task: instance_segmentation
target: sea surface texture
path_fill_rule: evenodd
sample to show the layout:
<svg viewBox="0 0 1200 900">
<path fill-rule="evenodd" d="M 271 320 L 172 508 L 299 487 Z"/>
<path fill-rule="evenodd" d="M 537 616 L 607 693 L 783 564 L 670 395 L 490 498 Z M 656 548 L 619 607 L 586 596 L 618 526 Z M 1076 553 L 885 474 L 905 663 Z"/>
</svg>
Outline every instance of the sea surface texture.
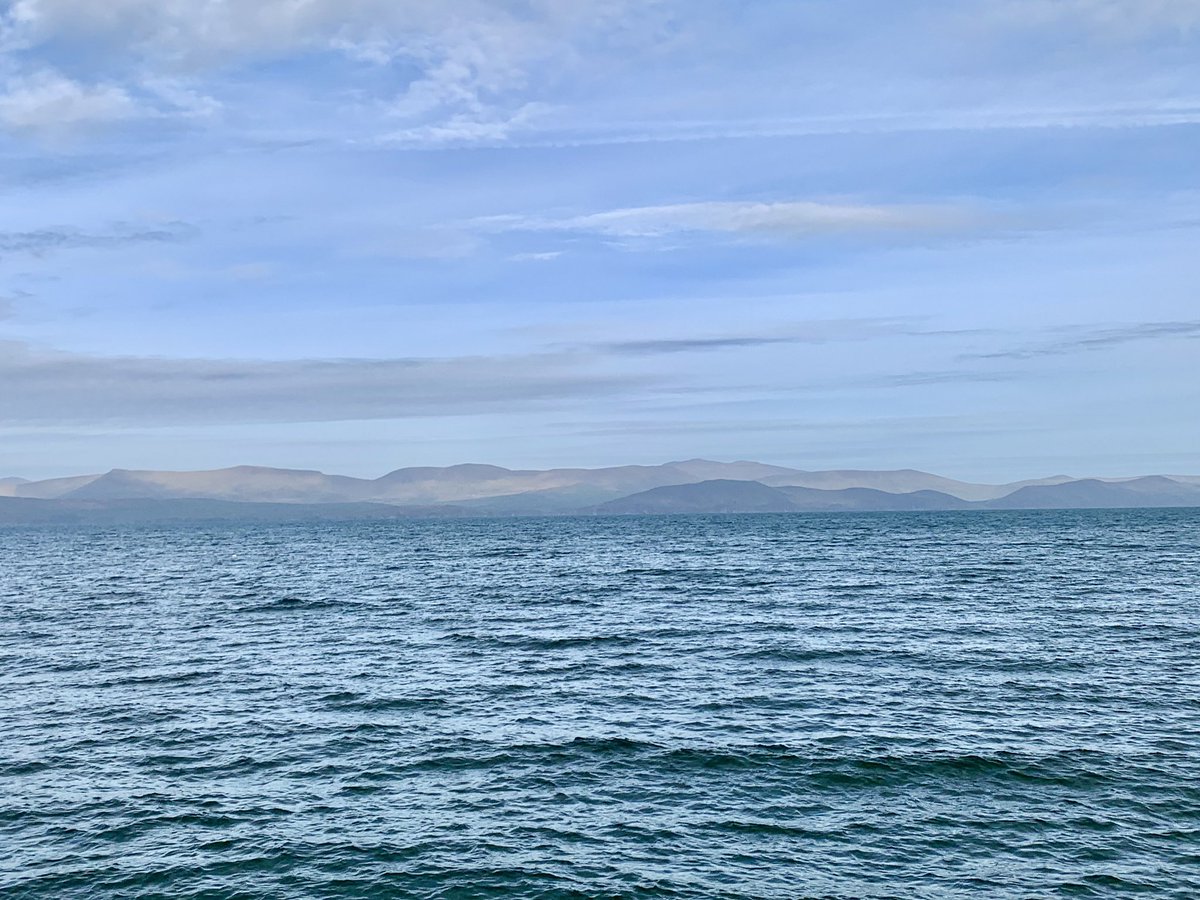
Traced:
<svg viewBox="0 0 1200 900">
<path fill-rule="evenodd" d="M 0 896 L 16 898 L 486 897 L 851 898 L 1200 896 L 1200 510 L 492 520 L 0 530 Z"/>
</svg>

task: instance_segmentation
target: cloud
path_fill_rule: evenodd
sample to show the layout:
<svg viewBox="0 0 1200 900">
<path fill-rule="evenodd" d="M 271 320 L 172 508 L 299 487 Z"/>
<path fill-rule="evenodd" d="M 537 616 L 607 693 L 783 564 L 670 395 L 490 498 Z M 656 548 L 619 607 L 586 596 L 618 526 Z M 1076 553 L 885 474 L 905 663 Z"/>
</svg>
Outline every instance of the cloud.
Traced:
<svg viewBox="0 0 1200 900">
<path fill-rule="evenodd" d="M 597 342 L 581 345 L 577 349 L 620 356 L 650 356 L 750 348 L 792 344 L 806 344 L 813 345 L 837 342 L 865 340 L 886 335 L 912 335 L 925 333 L 912 331 L 912 319 L 849 319 L 814 321 L 774 333 L 756 335 L 740 334 L 675 338 L 624 340 Z"/>
<path fill-rule="evenodd" d="M 559 219 L 516 216 L 501 216 L 478 219 L 473 224 L 484 231 L 553 231 L 590 233 L 609 237 L 648 239 L 688 233 L 708 233 L 789 238 L 844 234 L 960 232 L 979 229 L 988 223 L 988 218 L 974 211 L 950 206 L 904 206 L 840 204 L 805 201 L 769 202 L 730 201 L 709 201 L 666 205 L 625 208 Z"/>
<path fill-rule="evenodd" d="M 122 224 L 116 225 L 105 231 L 87 231 L 70 228 L 50 228 L 18 232 L 0 232 L 0 254 L 25 254 L 35 256 L 44 256 L 57 251 L 77 249 L 111 249 L 136 244 L 174 242 L 191 237 L 196 231 L 195 227 L 183 222 L 172 222 L 149 228 L 138 228 Z"/>
<path fill-rule="evenodd" d="M 34 293 L 17 288 L 11 290 L 5 295 L 0 295 L 0 320 L 15 317 L 17 307 L 26 301 L 32 299 L 36 296 Z"/>
<path fill-rule="evenodd" d="M 533 0 L 521 3 L 486 0 L 247 0 L 103 0 L 16 0 L 0 13 L 0 45 L 26 54 L 50 51 L 58 58 L 86 60 L 91 69 L 125 84 L 105 90 L 111 113 L 126 89 L 155 96 L 167 105 L 158 111 L 204 116 L 218 107 L 218 102 L 191 87 L 188 79 L 269 60 L 317 54 L 336 54 L 356 65 L 413 72 L 404 86 L 383 105 L 386 116 L 408 124 L 392 137 L 405 143 L 498 140 L 536 111 L 538 104 L 508 96 L 531 86 L 530 68 L 537 66 L 540 83 L 560 65 L 571 65 L 580 45 L 592 37 L 628 29 L 628 17 L 645 17 L 657 3 L 635 3 L 631 0 Z"/>
<path fill-rule="evenodd" d="M 791 343 L 797 343 L 799 339 L 787 337 L 727 337 L 721 338 L 664 339 L 658 340 L 624 341 L 589 345 L 595 350 L 618 355 L 657 355 L 701 351 L 748 348 Z"/>
<path fill-rule="evenodd" d="M 846 135 L 877 135 L 952 132 L 993 132 L 1062 129 L 1111 129 L 1152 128 L 1200 124 L 1200 102 L 1192 98 L 1121 104 L 991 106 L 966 108 L 949 106 L 934 112 L 907 111 L 874 114 L 869 111 L 833 116 L 776 116 L 752 119 L 737 117 L 710 121 L 667 118 L 656 122 L 633 122 L 585 123 L 569 129 L 540 128 L 526 133 L 508 132 L 504 140 L 525 147 L 576 147 L 743 140 Z"/>
<path fill-rule="evenodd" d="M 442 121 L 396 130 L 378 139 L 381 144 L 396 146 L 430 147 L 475 144 L 501 144 L 509 142 L 514 136 L 527 129 L 539 116 L 550 108 L 547 104 L 531 102 L 523 104 L 513 112 L 504 112 L 485 109 L 479 104 L 472 103 L 471 112 L 455 114 Z M 393 109 L 393 114 L 404 115 L 404 109 Z"/>
<path fill-rule="evenodd" d="M 410 28 L 432 20 L 435 2 L 390 3 L 385 0 L 258 0 L 252 4 L 233 0 L 212 0 L 196 3 L 173 0 L 111 0 L 99 4 L 86 0 L 15 0 L 5 17 L 10 42 L 29 47 L 56 43 L 69 45 L 92 44 L 93 52 L 175 64 L 179 69 L 209 67 L 232 63 L 242 58 L 285 54 L 337 43 L 356 46 L 372 37 L 371 19 L 379 23 L 376 40 L 383 40 L 389 27 L 403 22 Z"/>
<path fill-rule="evenodd" d="M 1052 356 L 1058 356 L 1108 348 L 1127 344 L 1174 338 L 1200 339 L 1200 321 L 1142 323 L 1120 327 L 1088 330 L 1069 338 L 1000 351 L 961 355 L 962 359 L 1030 359 Z"/>
<path fill-rule="evenodd" d="M 651 113 L 646 123 L 622 127 L 587 114 L 573 116 L 576 126 L 555 131 L 550 102 L 555 96 L 581 99 L 577 91 L 558 92 L 567 75 L 588 68 L 587 86 L 637 61 L 625 50 L 645 51 L 647 90 L 656 91 L 654 66 L 672 53 L 686 59 L 713 30 L 733 26 L 719 8 L 686 6 L 675 0 L 181 0 L 13 0 L 0 6 L 0 49 L 15 67 L 39 59 L 37 71 L 15 69 L 20 80 L 43 79 L 42 87 L 11 87 L 13 114 L 0 116 L 0 124 L 15 130 L 67 129 L 139 115 L 202 120 L 237 102 L 239 75 L 267 61 L 335 56 L 355 70 L 386 72 L 391 89 L 373 77 L 367 90 L 344 71 L 320 84 L 291 69 L 284 92 L 302 95 L 306 102 L 331 91 L 340 113 L 357 103 L 379 141 L 403 147 L 507 144 L 514 141 L 581 144 L 942 128 L 1043 127 L 1065 119 L 1066 124 L 1195 121 L 1195 113 L 1147 110 L 1106 115 L 1085 110 L 984 111 L 976 96 L 942 114 L 916 102 L 900 116 L 891 97 L 904 94 L 903 77 L 871 98 L 881 105 L 839 123 L 838 116 L 742 120 L 736 115 L 713 122 L 666 122 Z M 987 44 L 995 33 L 1076 23 L 1130 40 L 1150 32 L 1191 32 L 1200 27 L 1198 0 L 978 0 L 936 13 L 916 9 L 904 19 L 923 28 L 924 43 L 963 20 L 982 23 Z M 819 10 L 773 14 L 782 33 L 821 22 L 830 13 Z M 846 14 L 847 29 L 833 29 L 849 56 L 860 49 L 861 16 Z M 762 69 L 768 78 L 834 78 L 823 68 L 805 75 L 801 60 L 782 70 Z M 763 66 L 770 66 L 774 42 L 762 39 Z M 635 92 L 621 111 L 646 109 Z M 260 67 L 253 77 L 260 82 L 278 78 Z M 856 67 L 869 74 L 877 61 L 870 58 Z M 236 87 L 219 100 L 224 78 Z M 697 108 L 681 93 L 679 110 Z M 741 69 L 756 71 L 755 60 L 740 60 Z M 750 28 L 756 16 L 747 14 L 740 26 Z M 710 66 L 725 61 L 718 51 Z M 798 99 L 789 111 L 805 108 Z M 828 2 L 800 6 L 834 7 Z"/>
<path fill-rule="evenodd" d="M 471 414 L 594 398 L 628 391 L 648 383 L 644 377 L 598 373 L 589 369 L 585 361 L 572 354 L 385 359 L 303 359 L 283 361 L 107 357 L 33 349 L 20 342 L 0 342 L 0 422 L 3 426 L 116 424 L 127 425 L 225 424 L 346 421 Z"/>
<path fill-rule="evenodd" d="M 109 84 L 84 85 L 51 71 L 43 71 L 36 74 L 10 80 L 0 98 L 0 125 L 12 130 L 52 135 L 77 127 L 107 124 L 131 118 L 137 114 L 136 104 L 123 88 Z"/>
<path fill-rule="evenodd" d="M 899 373 L 857 381 L 853 386 L 870 387 L 922 387 L 934 385 L 955 385 L 969 383 L 992 383 L 1022 380 L 1028 376 L 1020 373 L 1003 372 L 965 371 L 961 370 L 922 371 Z"/>
</svg>

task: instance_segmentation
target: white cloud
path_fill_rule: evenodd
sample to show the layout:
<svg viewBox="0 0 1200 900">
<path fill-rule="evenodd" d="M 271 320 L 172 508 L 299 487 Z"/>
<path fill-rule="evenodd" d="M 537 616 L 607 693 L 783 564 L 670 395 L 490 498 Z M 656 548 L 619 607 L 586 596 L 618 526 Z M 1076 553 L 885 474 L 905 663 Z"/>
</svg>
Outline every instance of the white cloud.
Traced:
<svg viewBox="0 0 1200 900">
<path fill-rule="evenodd" d="M 475 224 L 485 231 L 560 231 L 589 233 L 622 238 L 657 238 L 680 233 L 717 233 L 790 237 L 801 237 L 822 234 L 886 232 L 936 232 L 971 230 L 986 224 L 983 216 L 967 210 L 945 206 L 900 206 L 836 204 L 805 201 L 774 202 L 711 201 L 668 205 L 626 208 L 560 219 L 501 216 L 477 220 Z"/>
<path fill-rule="evenodd" d="M 0 98 L 0 123 L 12 130 L 53 134 L 59 131 L 86 125 L 104 124 L 130 118 L 137 114 L 136 104 L 125 90 L 115 85 L 84 85 L 55 73 L 44 71 L 31 76 L 10 80 Z"/>
<path fill-rule="evenodd" d="M 309 50 L 335 50 L 378 64 L 402 58 L 425 63 L 429 80 L 442 85 L 470 80 L 485 89 L 497 89 L 525 76 L 524 61 L 539 54 L 561 53 L 561 40 L 620 26 L 631 10 L 640 11 L 657 4 L 622 0 L 344 0 L 15 0 L 0 16 L 8 46 L 34 47 L 51 43 L 86 44 L 94 56 L 107 52 L 111 60 L 123 58 L 193 70 L 235 63 L 241 59 L 288 55 Z"/>
<path fill-rule="evenodd" d="M 220 102 L 198 90 L 182 79 L 159 77 L 149 77 L 141 80 L 139 87 L 149 95 L 161 101 L 169 113 L 192 118 L 209 118 L 219 114 L 224 108 Z"/>
<path fill-rule="evenodd" d="M 395 131 L 381 138 L 381 143 L 402 146 L 430 146 L 481 143 L 485 144 L 504 143 L 525 128 L 542 112 L 549 108 L 544 104 L 528 102 L 510 114 L 498 114 L 485 108 L 480 104 L 472 103 L 473 112 L 456 114 L 445 120 Z"/>
<path fill-rule="evenodd" d="M 156 95 L 172 113 L 194 115 L 213 112 L 217 102 L 189 87 L 187 81 L 212 70 L 311 52 L 334 52 L 371 66 L 400 62 L 416 69 L 416 76 L 385 104 L 388 115 L 411 124 L 406 142 L 497 140 L 537 108 L 528 98 L 511 96 L 529 89 L 531 68 L 537 66 L 541 83 L 556 63 L 567 64 L 588 36 L 621 28 L 627 15 L 643 16 L 657 2 L 637 3 L 632 0 L 531 0 L 523 3 L 486 0 L 180 0 L 15 0 L 0 16 L 0 46 L 30 54 L 50 46 L 62 52 L 85 47 L 90 76 L 108 79 L 121 87 L 79 87 L 107 101 L 110 115 L 123 91 Z"/>
</svg>

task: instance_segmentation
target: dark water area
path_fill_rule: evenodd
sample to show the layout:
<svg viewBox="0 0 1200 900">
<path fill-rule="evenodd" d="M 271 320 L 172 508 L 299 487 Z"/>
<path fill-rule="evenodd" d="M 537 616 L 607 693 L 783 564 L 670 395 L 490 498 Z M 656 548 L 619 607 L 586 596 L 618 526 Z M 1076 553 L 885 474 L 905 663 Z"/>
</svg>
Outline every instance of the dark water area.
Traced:
<svg viewBox="0 0 1200 900">
<path fill-rule="evenodd" d="M 387 522 L 0 529 L 0 895 L 17 898 L 465 897 L 1200 897 L 1200 510 Z"/>
</svg>

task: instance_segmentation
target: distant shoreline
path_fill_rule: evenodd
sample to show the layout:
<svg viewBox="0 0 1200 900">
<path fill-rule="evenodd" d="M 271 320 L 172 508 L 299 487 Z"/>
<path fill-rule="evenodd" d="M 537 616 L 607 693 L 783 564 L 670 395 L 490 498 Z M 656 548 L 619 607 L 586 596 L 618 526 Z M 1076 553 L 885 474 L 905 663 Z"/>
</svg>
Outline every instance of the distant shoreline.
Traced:
<svg viewBox="0 0 1200 900">
<path fill-rule="evenodd" d="M 162 500 L 66 501 L 0 497 L 0 527 L 60 526 L 252 524 L 299 524 L 323 522 L 369 522 L 490 521 L 520 519 L 590 519 L 772 515 L 839 516 L 864 515 L 922 515 L 1060 512 L 1108 512 L 1137 510 L 1200 509 L 1200 503 L 1164 505 L 1047 507 L 998 506 L 987 503 L 971 503 L 954 507 L 741 509 L 729 508 L 709 508 L 612 511 L 586 510 L 552 513 L 492 513 L 450 505 L 416 508 L 377 503 L 343 504 L 296 504 L 201 500 Z"/>
</svg>

